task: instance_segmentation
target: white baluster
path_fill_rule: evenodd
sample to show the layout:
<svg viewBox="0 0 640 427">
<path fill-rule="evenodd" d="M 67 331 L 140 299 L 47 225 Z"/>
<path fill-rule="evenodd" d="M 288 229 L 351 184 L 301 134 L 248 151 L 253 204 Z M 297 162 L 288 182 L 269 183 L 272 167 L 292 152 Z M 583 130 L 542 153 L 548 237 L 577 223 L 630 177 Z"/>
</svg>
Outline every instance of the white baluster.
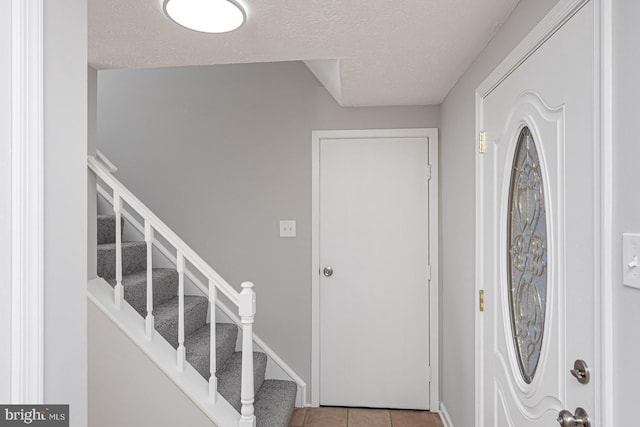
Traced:
<svg viewBox="0 0 640 427">
<path fill-rule="evenodd" d="M 118 311 L 121 307 L 124 292 L 122 282 L 122 236 L 121 217 L 122 201 L 119 193 L 114 189 L 113 200 L 113 208 L 115 215 L 115 232 L 116 234 L 115 239 L 116 245 L 115 250 L 116 284 L 114 288 L 114 302 Z"/>
<path fill-rule="evenodd" d="M 179 283 L 178 292 L 179 302 L 178 325 L 178 338 L 177 361 L 177 368 L 179 372 L 183 372 L 186 353 L 184 345 L 184 267 L 184 256 L 179 250 L 177 253 L 177 270 L 179 277 Z"/>
<path fill-rule="evenodd" d="M 145 236 L 147 256 L 147 278 L 146 301 L 146 307 L 147 313 L 145 321 L 145 330 L 147 339 L 151 340 L 153 336 L 154 327 L 153 304 L 153 272 L 152 255 L 154 231 L 150 223 L 145 219 Z"/>
<path fill-rule="evenodd" d="M 214 403 L 216 402 L 217 390 L 216 363 L 216 306 L 217 290 L 215 284 L 211 281 L 209 281 L 210 327 L 210 367 L 209 390 L 209 398 Z"/>
<path fill-rule="evenodd" d="M 239 427 L 256 427 L 256 422 L 254 411 L 254 393 L 253 348 L 253 336 L 252 329 L 256 308 L 256 298 L 253 289 L 253 283 L 249 282 L 244 282 L 241 286 L 243 288 L 239 296 L 239 316 L 241 317 L 242 329 L 242 363 L 241 386 L 241 417 L 239 423 Z"/>
</svg>

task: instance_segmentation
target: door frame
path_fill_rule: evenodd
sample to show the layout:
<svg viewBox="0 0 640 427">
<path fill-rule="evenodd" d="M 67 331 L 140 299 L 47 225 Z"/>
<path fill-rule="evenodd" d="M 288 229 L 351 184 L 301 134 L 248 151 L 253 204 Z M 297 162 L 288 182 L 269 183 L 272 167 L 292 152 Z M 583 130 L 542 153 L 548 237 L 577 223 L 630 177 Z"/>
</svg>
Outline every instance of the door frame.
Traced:
<svg viewBox="0 0 640 427">
<path fill-rule="evenodd" d="M 612 89 L 612 0 L 561 0 L 476 89 L 475 166 L 476 171 L 475 184 L 476 203 L 475 292 L 476 308 L 479 303 L 479 292 L 482 288 L 481 276 L 483 261 L 482 251 L 480 246 L 482 226 L 481 203 L 483 190 L 480 186 L 482 167 L 479 149 L 484 99 L 586 4 L 592 2 L 594 9 L 594 106 L 593 117 L 594 126 L 593 130 L 597 148 L 596 181 L 600 184 L 594 190 L 597 203 L 595 211 L 596 225 L 596 257 L 602 261 L 595 266 L 598 278 L 595 285 L 595 336 L 596 358 L 594 362 L 596 409 L 594 424 L 602 426 L 613 425 L 613 310 L 612 270 L 613 174 Z M 479 310 L 475 309 L 475 385 L 476 427 L 483 426 L 483 362 L 482 358 L 483 330 L 483 318 Z"/>
<path fill-rule="evenodd" d="M 3 200 L 10 201 L 0 210 L 1 230 L 10 229 L 9 238 L 0 245 L 1 265 L 8 272 L 1 277 L 9 279 L 9 286 L 0 293 L 4 299 L 0 304 L 4 314 L 0 323 L 0 336 L 10 344 L 1 351 L 0 360 L 3 365 L 0 378 L 4 384 L 0 390 L 0 396 L 6 397 L 7 392 L 10 403 L 38 404 L 43 402 L 44 396 L 44 164 L 44 1 L 13 0 L 4 5 L 5 21 L 10 23 L 9 28 L 3 28 L 3 35 L 8 36 L 7 41 L 0 46 L 3 54 L 2 66 L 3 84 L 10 83 L 10 87 L 2 86 L 2 93 L 10 96 L 1 104 L 2 123 L 8 126 L 10 137 L 1 147 L 3 156 L 9 148 L 11 154 L 0 161 L 4 169 L 0 177 L 0 191 Z M 12 367 L 6 379 L 6 366 Z"/>
<path fill-rule="evenodd" d="M 311 406 L 319 407 L 320 373 L 320 288 L 319 284 L 320 224 L 320 140 L 325 139 L 384 138 L 409 138 L 422 137 L 427 138 L 430 167 L 429 190 L 429 263 L 431 267 L 431 279 L 429 283 L 429 323 L 428 328 L 430 348 L 429 353 L 431 373 L 429 405 L 432 412 L 439 412 L 439 285 L 439 233 L 438 202 L 439 198 L 438 169 L 438 128 L 411 128 L 407 129 L 333 130 L 320 130 L 312 131 L 312 249 L 311 272 L 312 294 L 312 357 Z M 425 170 L 425 179 L 427 179 L 427 170 Z"/>
</svg>

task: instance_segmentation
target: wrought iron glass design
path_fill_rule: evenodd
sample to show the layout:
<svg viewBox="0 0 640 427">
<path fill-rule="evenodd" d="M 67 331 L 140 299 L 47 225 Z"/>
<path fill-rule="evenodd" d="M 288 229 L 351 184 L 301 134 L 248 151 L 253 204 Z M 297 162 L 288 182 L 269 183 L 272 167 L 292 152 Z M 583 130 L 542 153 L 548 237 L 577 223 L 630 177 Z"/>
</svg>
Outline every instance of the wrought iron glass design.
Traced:
<svg viewBox="0 0 640 427">
<path fill-rule="evenodd" d="M 524 127 L 519 134 L 511 175 L 509 196 L 508 229 L 508 277 L 510 309 L 513 339 L 521 373 L 525 382 L 529 384 L 534 378 L 540 357 L 544 331 L 547 283 L 547 238 L 545 201 L 539 155 L 529 128 Z"/>
</svg>

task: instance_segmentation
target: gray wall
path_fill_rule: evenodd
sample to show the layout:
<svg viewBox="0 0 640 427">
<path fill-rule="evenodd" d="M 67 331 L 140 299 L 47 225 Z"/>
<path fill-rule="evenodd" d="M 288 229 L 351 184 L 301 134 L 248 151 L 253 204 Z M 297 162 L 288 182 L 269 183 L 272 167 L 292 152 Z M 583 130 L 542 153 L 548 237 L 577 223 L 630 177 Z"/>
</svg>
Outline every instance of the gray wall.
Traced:
<svg viewBox="0 0 640 427">
<path fill-rule="evenodd" d="M 87 174 L 86 170 L 87 134 L 87 37 L 86 0 L 44 1 L 44 32 L 45 36 L 44 65 L 44 235 L 45 254 L 44 265 L 45 359 L 44 396 L 47 403 L 70 403 L 71 427 L 87 426 L 87 339 L 86 294 L 87 272 L 86 264 L 87 228 L 86 208 L 87 204 Z"/>
<path fill-rule="evenodd" d="M 301 62 L 143 70 L 100 71 L 98 78 L 98 146 L 119 168 L 117 175 L 129 188 L 236 288 L 245 280 L 255 281 L 258 301 L 256 332 L 306 380 L 310 382 L 311 338 L 311 130 L 318 129 L 437 127 L 439 123 L 439 107 L 341 108 Z M 297 239 L 278 238 L 279 219 L 297 219 Z"/>
<path fill-rule="evenodd" d="M 613 271 L 614 315 L 614 425 L 621 425 L 637 419 L 637 408 L 640 397 L 640 372 L 637 368 L 640 351 L 638 328 L 640 324 L 640 291 L 622 286 L 622 263 L 629 260 L 622 260 L 622 232 L 640 233 L 640 175 L 638 167 L 640 156 L 640 142 L 638 136 L 638 99 L 640 99 L 640 50 L 638 42 L 640 35 L 637 19 L 640 15 L 640 3 L 636 0 L 614 0 L 614 20 L 613 24 L 614 32 L 614 103 L 613 107 L 614 121 L 614 184 Z"/>
<path fill-rule="evenodd" d="M 215 427 L 214 423 L 152 362 L 137 345 L 94 304 L 90 302 L 88 307 L 89 341 L 89 412 L 88 425 L 92 427 L 139 427 L 143 426 L 166 427 L 186 426 L 193 427 Z"/>
<path fill-rule="evenodd" d="M 441 213 L 442 347 L 442 394 L 441 399 L 449 413 L 455 426 L 462 427 L 474 425 L 475 409 L 474 384 L 475 372 L 474 365 L 475 333 L 474 329 L 475 301 L 474 247 L 475 241 L 475 90 L 484 79 L 557 2 L 557 0 L 521 0 L 509 19 L 450 92 L 441 107 L 441 149 L 440 153 L 441 187 Z M 462 259 L 470 262 L 460 263 Z"/>
<path fill-rule="evenodd" d="M 11 231 L 11 161 L 11 68 L 11 36 L 12 32 L 11 21 L 11 2 L 0 2 L 0 201 L 0 236 L 9 236 Z M 2 237 L 0 241 L 0 343 L 9 343 L 11 339 L 11 325 L 10 321 L 11 307 L 11 287 L 9 286 L 11 274 L 11 244 L 10 239 Z M 0 402 L 10 402 L 10 345 L 1 345 L 0 350 Z"/>
</svg>

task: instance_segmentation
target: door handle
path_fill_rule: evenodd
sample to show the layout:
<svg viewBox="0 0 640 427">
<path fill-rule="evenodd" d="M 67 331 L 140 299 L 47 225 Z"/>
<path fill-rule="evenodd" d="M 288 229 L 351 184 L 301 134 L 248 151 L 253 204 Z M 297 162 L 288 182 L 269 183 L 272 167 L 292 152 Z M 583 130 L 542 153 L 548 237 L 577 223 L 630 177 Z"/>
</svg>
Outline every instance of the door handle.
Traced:
<svg viewBox="0 0 640 427">
<path fill-rule="evenodd" d="M 332 276 L 333 272 L 333 268 L 329 266 L 328 266 L 323 269 L 323 275 L 326 277 L 328 277 Z"/>
<path fill-rule="evenodd" d="M 575 412 L 575 416 L 570 412 L 566 410 L 562 410 L 559 414 L 557 420 L 561 426 L 566 427 L 591 427 L 590 419 L 588 415 L 584 409 L 579 407 Z"/>
</svg>

